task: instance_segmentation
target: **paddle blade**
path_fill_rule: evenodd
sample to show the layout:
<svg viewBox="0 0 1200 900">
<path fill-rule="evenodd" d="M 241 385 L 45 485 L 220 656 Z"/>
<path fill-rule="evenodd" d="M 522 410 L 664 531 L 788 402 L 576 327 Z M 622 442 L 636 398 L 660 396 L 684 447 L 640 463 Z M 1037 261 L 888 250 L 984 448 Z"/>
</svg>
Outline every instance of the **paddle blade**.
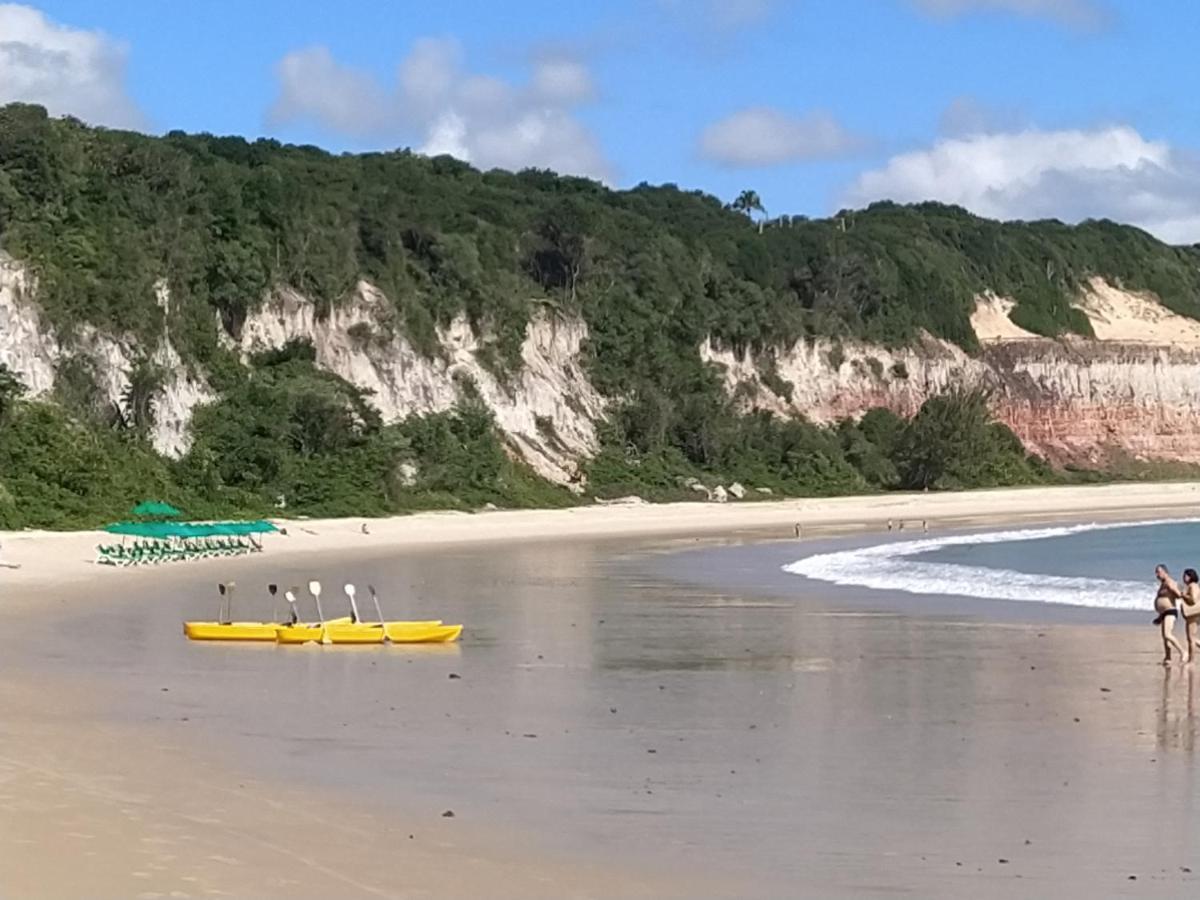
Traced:
<svg viewBox="0 0 1200 900">
<path fill-rule="evenodd" d="M 226 594 L 227 586 L 223 583 L 218 583 L 218 591 L 222 596 Z"/>
<path fill-rule="evenodd" d="M 309 592 L 315 596 L 319 596 L 322 589 L 320 582 L 315 580 L 313 580 L 308 583 Z"/>
<path fill-rule="evenodd" d="M 278 586 L 273 583 L 267 586 L 268 591 L 270 595 L 275 596 L 278 591 Z"/>
<path fill-rule="evenodd" d="M 354 598 L 356 594 L 356 587 L 352 584 L 345 584 L 344 587 L 344 591 L 348 597 Z"/>
</svg>

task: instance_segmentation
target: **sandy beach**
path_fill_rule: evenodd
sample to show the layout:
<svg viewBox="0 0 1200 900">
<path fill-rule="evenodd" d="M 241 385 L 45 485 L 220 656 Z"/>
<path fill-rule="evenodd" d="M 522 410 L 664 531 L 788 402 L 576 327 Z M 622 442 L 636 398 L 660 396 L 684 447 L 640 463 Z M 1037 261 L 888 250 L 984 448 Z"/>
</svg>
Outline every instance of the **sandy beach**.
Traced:
<svg viewBox="0 0 1200 900">
<path fill-rule="evenodd" d="M 1181 515 L 1194 509 L 1197 484 L 1165 484 L 833 499 L 738 505 L 605 506 L 562 511 L 417 516 L 381 521 L 290 522 L 260 556 L 138 570 L 108 570 L 89 563 L 98 535 L 4 534 L 0 576 L 11 625 L 2 634 L 7 679 L 0 695 L 0 869 L 7 895 L 27 897 L 834 897 L 1183 896 L 1194 892 L 1196 673 L 1156 667 L 1155 640 L 1144 625 L 993 620 L 958 609 L 843 602 L 818 590 L 795 591 L 749 574 L 721 583 L 663 574 L 664 552 L 792 537 L 795 523 L 828 540 L 902 519 L 945 529 L 984 522 Z M 246 615 L 270 615 L 270 599 L 254 585 L 318 577 L 333 586 L 348 578 L 381 585 L 388 614 L 466 622 L 462 645 L 445 648 L 286 648 L 188 644 L 179 621 L 213 614 L 216 578 L 237 577 Z"/>
<path fill-rule="evenodd" d="M 784 537 L 793 535 L 796 524 L 810 533 L 877 528 L 890 520 L 918 528 L 923 520 L 942 528 L 980 520 L 1009 522 L 1053 518 L 1069 519 L 1125 513 L 1170 515 L 1200 506 L 1200 482 L 1174 482 L 1072 487 L 1036 487 L 953 493 L 891 494 L 779 501 L 653 504 L 621 502 L 556 510 L 427 513 L 381 519 L 276 520 L 288 534 L 266 536 L 265 545 L 271 556 L 354 552 L 385 553 L 405 549 L 515 541 L 686 535 L 707 536 L 754 532 Z M 102 532 L 23 532 L 0 532 L 0 571 L 5 586 L 38 589 L 128 575 L 124 570 L 94 565 L 97 545 L 117 540 Z M 221 560 L 222 571 L 240 564 L 242 560 Z M 144 580 L 144 570 L 134 574 Z"/>
</svg>

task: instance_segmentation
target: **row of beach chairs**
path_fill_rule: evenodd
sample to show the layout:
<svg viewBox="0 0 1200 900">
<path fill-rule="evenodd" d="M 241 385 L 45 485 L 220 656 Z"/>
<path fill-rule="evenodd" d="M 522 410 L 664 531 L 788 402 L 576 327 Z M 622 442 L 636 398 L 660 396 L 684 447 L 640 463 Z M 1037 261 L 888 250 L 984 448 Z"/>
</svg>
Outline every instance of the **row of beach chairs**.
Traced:
<svg viewBox="0 0 1200 900">
<path fill-rule="evenodd" d="M 248 554 L 260 551 L 260 547 L 246 538 L 208 538 L 174 541 L 152 540 L 135 541 L 127 544 L 102 545 L 97 547 L 97 564 L 123 566 L 152 565 L 159 563 Z"/>
</svg>

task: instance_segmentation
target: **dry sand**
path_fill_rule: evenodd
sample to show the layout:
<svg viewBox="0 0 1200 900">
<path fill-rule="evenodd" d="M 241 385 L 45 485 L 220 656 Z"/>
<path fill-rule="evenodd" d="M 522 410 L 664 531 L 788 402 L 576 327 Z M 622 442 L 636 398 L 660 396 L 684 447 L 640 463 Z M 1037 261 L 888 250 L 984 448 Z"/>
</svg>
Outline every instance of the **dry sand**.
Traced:
<svg viewBox="0 0 1200 900">
<path fill-rule="evenodd" d="M 1163 510 L 1165 516 L 1200 506 L 1200 482 L 1176 482 L 1095 486 L 1037 487 L 954 493 L 895 494 L 758 502 L 646 504 L 638 502 L 605 504 L 558 510 L 428 513 L 382 519 L 279 520 L 288 535 L 268 535 L 265 545 L 271 557 L 361 551 L 380 553 L 426 547 L 515 541 L 683 535 L 719 535 L 777 529 L 779 536 L 791 536 L 795 525 L 812 530 L 871 528 L 892 520 L 913 526 L 925 519 L 938 528 L 982 518 L 1010 521 L 1021 518 L 1075 518 L 1124 512 Z M 0 586 L 35 590 L 130 575 L 145 580 L 147 570 L 132 572 L 94 565 L 96 545 L 116 540 L 101 532 L 24 532 L 0 532 Z M 235 571 L 241 560 L 220 560 L 222 571 Z"/>
<path fill-rule="evenodd" d="M 0 579 L 10 616 L 2 637 L 7 681 L 0 691 L 0 890 L 12 897 L 827 897 L 1186 896 L 1195 892 L 1192 829 L 1200 795 L 1194 779 L 1196 674 L 1155 668 L 1157 650 L 1149 628 L 997 624 L 965 618 L 839 608 L 817 594 L 781 598 L 751 583 L 738 593 L 665 582 L 639 567 L 637 553 L 672 535 L 790 535 L 796 522 L 811 530 L 880 527 L 888 518 L 943 527 L 964 521 L 1193 513 L 1197 484 L 1158 484 L 836 499 L 736 505 L 609 506 L 561 511 L 414 516 L 362 524 L 361 520 L 291 522 L 260 557 L 114 572 L 87 563 L 97 535 L 4 535 Z M 468 621 L 467 638 L 450 656 L 190 645 L 178 632 L 179 618 L 208 609 L 213 575 L 235 572 L 244 584 L 312 572 L 335 583 L 351 555 L 361 576 L 414 587 L 434 613 Z"/>
<path fill-rule="evenodd" d="M 1092 325 L 1095 341 L 1112 343 L 1143 344 L 1194 350 L 1200 340 L 1200 322 L 1171 311 L 1150 294 L 1127 291 L 1112 285 L 1100 278 L 1092 278 L 1073 304 L 1086 315 Z M 1029 332 L 1013 322 L 1010 316 L 1016 304 L 1014 300 L 986 292 L 978 297 L 970 321 L 977 338 L 983 343 L 1029 342 L 1048 342 L 1052 339 Z"/>
<path fill-rule="evenodd" d="M 1122 290 L 1094 277 L 1076 305 L 1089 317 L 1097 340 L 1179 347 L 1193 351 L 1200 340 L 1200 323 L 1193 319 L 1174 313 L 1150 295 Z"/>
<path fill-rule="evenodd" d="M 1016 301 L 989 293 L 977 297 L 976 306 L 971 315 L 970 322 L 977 338 L 983 343 L 1015 341 L 1048 341 L 1049 339 L 1024 329 L 1017 325 L 1011 320 L 1010 315 L 1016 305 Z"/>
</svg>

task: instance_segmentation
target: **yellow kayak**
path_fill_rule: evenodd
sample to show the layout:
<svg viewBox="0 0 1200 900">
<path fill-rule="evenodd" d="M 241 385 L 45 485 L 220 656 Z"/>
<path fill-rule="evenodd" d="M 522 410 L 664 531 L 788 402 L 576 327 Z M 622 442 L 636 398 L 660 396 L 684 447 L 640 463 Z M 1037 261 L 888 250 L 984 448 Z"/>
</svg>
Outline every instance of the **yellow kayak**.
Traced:
<svg viewBox="0 0 1200 900">
<path fill-rule="evenodd" d="M 280 644 L 299 644 L 312 642 L 340 644 L 383 644 L 385 629 L 388 640 L 397 643 L 441 643 L 455 641 L 462 632 L 462 625 L 445 625 L 439 620 L 424 621 L 393 621 L 384 623 L 384 629 L 377 623 L 360 623 L 356 624 L 327 622 L 324 627 L 320 625 L 288 626 L 276 627 L 276 638 Z"/>
<path fill-rule="evenodd" d="M 448 643 L 456 641 L 464 628 L 461 624 L 447 625 L 440 623 L 430 626 L 416 627 L 422 623 L 388 622 L 386 626 L 388 638 L 392 643 Z"/>
<path fill-rule="evenodd" d="M 183 623 L 185 635 L 192 640 L 223 641 L 276 641 L 279 623 L 249 622 L 219 623 L 215 622 L 192 621 Z M 350 617 L 329 621 L 330 625 L 350 624 Z"/>
</svg>

